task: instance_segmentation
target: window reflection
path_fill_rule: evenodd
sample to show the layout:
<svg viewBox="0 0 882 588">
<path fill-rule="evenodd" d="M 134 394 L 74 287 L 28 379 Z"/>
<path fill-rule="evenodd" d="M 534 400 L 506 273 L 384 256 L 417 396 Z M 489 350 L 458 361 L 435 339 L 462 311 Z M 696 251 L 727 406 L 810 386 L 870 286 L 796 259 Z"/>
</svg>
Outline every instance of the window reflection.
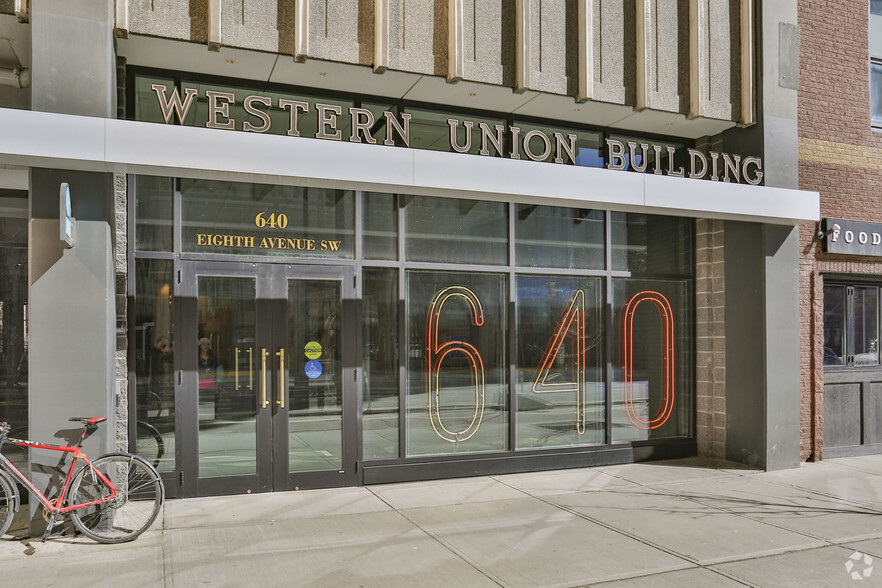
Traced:
<svg viewBox="0 0 882 588">
<path fill-rule="evenodd" d="M 135 264 L 136 282 L 135 313 L 136 433 L 135 452 L 148 460 L 160 471 L 173 471 L 175 467 L 175 400 L 173 376 L 174 351 L 173 326 L 174 322 L 172 281 L 173 273 L 172 260 L 138 259 Z"/>
<path fill-rule="evenodd" d="M 406 255 L 408 261 L 415 261 L 504 265 L 508 259 L 508 240 L 507 205 L 503 203 L 426 197 L 408 197 L 406 208 Z M 439 258 L 439 251 L 443 257 Z"/>
<path fill-rule="evenodd" d="M 365 269 L 362 306 L 363 320 L 363 360 L 364 364 L 363 407 L 363 455 L 366 460 L 394 458 L 399 456 L 399 399 L 398 324 L 398 272 L 393 269 Z"/>
<path fill-rule="evenodd" d="M 4 191 L 0 193 L 0 421 L 8 422 L 12 428 L 11 437 L 27 437 L 28 417 L 28 347 L 27 324 L 28 282 L 28 192 Z M 19 469 L 27 466 L 27 451 L 6 445 L 3 452 Z"/>
<path fill-rule="evenodd" d="M 581 279 L 549 276 L 517 276 L 517 315 L 517 448 L 524 448 L 595 444 L 604 442 L 605 414 L 603 404 L 603 371 L 602 278 Z"/>
<path fill-rule="evenodd" d="M 507 384 L 505 356 L 507 290 L 505 276 L 493 274 L 472 274 L 445 272 L 409 272 L 407 297 L 408 343 L 407 441 L 408 455 L 428 455 L 498 451 L 507 449 Z"/>
<path fill-rule="evenodd" d="M 613 305 L 616 328 L 614 343 L 616 353 L 612 393 L 612 442 L 687 436 L 692 435 L 692 379 L 691 298 L 689 282 L 684 280 L 613 279 Z"/>
<path fill-rule="evenodd" d="M 256 419 L 257 407 L 256 384 L 247 374 L 248 357 L 256 357 L 255 342 L 255 280 L 251 278 L 235 278 L 200 276 L 197 283 L 198 292 L 197 309 L 197 333 L 192 342 L 198 349 L 198 371 L 199 475 L 203 477 L 212 476 L 252 474 L 256 472 Z"/>
<path fill-rule="evenodd" d="M 845 287 L 840 285 L 824 285 L 824 356 L 823 361 L 824 365 L 842 365 L 844 361 L 845 323 L 846 312 L 845 305 Z"/>
</svg>

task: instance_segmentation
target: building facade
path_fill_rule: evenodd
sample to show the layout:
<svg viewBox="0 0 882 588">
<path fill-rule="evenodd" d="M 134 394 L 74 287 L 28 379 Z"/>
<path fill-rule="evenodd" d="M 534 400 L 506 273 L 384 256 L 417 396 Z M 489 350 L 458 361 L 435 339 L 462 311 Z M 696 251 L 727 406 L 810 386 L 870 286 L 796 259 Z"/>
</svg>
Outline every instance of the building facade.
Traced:
<svg viewBox="0 0 882 588">
<path fill-rule="evenodd" d="M 882 126 L 882 60 L 882 2 L 842 2 L 833 17 L 807 2 L 800 2 L 801 54 L 799 105 L 799 186 L 820 192 L 822 221 L 816 226 L 805 225 L 801 230 L 801 241 L 802 389 L 802 457 L 808 459 L 880 452 L 882 444 L 878 413 L 880 375 L 878 346 L 879 324 L 880 231 L 882 216 L 877 188 L 882 175 L 882 145 L 878 132 Z M 839 40 L 832 44 L 830 36 L 835 30 Z"/>
<path fill-rule="evenodd" d="M 112 425 L 95 445 L 136 450 L 157 464 L 173 497 L 256 492 L 585 466 L 690 455 L 733 459 L 771 469 L 796 466 L 800 455 L 800 224 L 813 229 L 819 217 L 818 192 L 797 189 L 797 92 L 799 44 L 795 1 L 763 4 L 749 0 L 612 3 L 580 1 L 411 2 L 338 0 L 42 1 L 0 3 L 11 55 L 0 115 L 7 131 L 0 139 L 4 192 L 4 266 L 5 417 L 37 438 L 53 436 L 72 410 L 112 415 Z"/>
</svg>

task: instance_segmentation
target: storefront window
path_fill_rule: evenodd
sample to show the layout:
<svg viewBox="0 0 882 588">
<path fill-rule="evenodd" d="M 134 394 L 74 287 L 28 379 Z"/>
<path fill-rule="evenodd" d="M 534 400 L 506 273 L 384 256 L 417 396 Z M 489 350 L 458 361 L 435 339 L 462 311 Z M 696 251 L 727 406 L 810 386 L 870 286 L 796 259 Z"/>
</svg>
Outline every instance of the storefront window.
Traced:
<svg viewBox="0 0 882 588">
<path fill-rule="evenodd" d="M 604 161 L 601 154 L 602 136 L 600 132 L 540 126 L 522 121 L 515 121 L 514 126 L 519 129 L 518 138 L 518 153 L 522 159 L 528 158 L 540 161 L 564 163 L 585 167 L 603 167 Z M 572 147 L 574 152 L 574 160 L 565 149 Z M 571 142 L 570 135 L 576 136 Z M 545 157 L 538 159 L 543 153 Z"/>
<path fill-rule="evenodd" d="M 605 435 L 603 352 L 604 338 L 601 278 L 569 278 L 557 276 L 517 276 L 517 368 L 516 427 L 517 449 L 596 444 L 603 442 Z"/>
<path fill-rule="evenodd" d="M 138 176 L 134 178 L 135 186 L 136 214 L 136 233 L 135 244 L 137 249 L 141 251 L 160 251 L 169 252 L 173 250 L 173 178 L 150 176 Z"/>
<path fill-rule="evenodd" d="M 879 365 L 879 287 L 874 285 L 857 285 L 834 284 L 824 285 L 824 366 L 874 367 Z"/>
<path fill-rule="evenodd" d="M 508 384 L 506 360 L 507 330 L 507 281 L 504 275 L 493 274 L 413 271 L 407 275 L 407 330 L 408 334 L 407 395 L 407 456 L 474 453 L 506 450 L 508 425 Z"/>
<path fill-rule="evenodd" d="M 28 339 L 27 328 L 28 280 L 28 196 L 26 192 L 10 191 L 0 191 L 0 396 L 0 421 L 10 423 L 12 436 L 27 438 L 28 416 Z M 14 447 L 6 446 L 4 452 L 17 467 L 26 467 L 27 452 Z"/>
<path fill-rule="evenodd" d="M 173 277 L 173 264 L 171 260 L 137 259 L 135 266 L 135 354 L 136 452 L 152 463 L 160 471 L 173 471 L 175 467 L 175 393 L 173 377 L 174 350 Z"/>
<path fill-rule="evenodd" d="M 363 201 L 364 212 L 363 217 L 364 226 L 363 231 L 363 255 L 364 259 L 387 260 L 396 260 L 398 256 L 398 210 L 397 197 L 391 194 L 375 193 L 365 193 Z"/>
<path fill-rule="evenodd" d="M 363 455 L 366 460 L 394 458 L 399 456 L 399 393 L 398 271 L 393 269 L 365 269 L 362 303 L 364 384 L 362 401 Z"/>
<path fill-rule="evenodd" d="M 351 191 L 260 184 L 181 179 L 182 220 L 182 247 L 184 252 L 270 256 L 279 257 L 310 257 L 340 259 L 352 259 L 354 249 L 354 197 Z"/>
<path fill-rule="evenodd" d="M 692 270 L 692 241 L 691 220 L 684 218 L 641 214 L 612 212 L 611 215 L 612 269 L 651 274 L 690 274 Z"/>
<path fill-rule="evenodd" d="M 612 333 L 615 352 L 612 391 L 612 442 L 691 436 L 692 432 L 693 387 L 692 382 L 692 306 L 690 284 L 686 280 L 613 279 L 613 307 L 616 330 Z"/>
<path fill-rule="evenodd" d="M 408 196 L 405 207 L 406 221 L 405 242 L 407 261 L 416 261 L 498 265 L 508 263 L 508 240 L 507 205 L 503 203 L 469 200 Z"/>
<path fill-rule="evenodd" d="M 552 207 L 532 205 L 518 205 L 515 224 L 516 253 L 516 265 L 528 267 L 550 267 L 574 269 L 604 269 L 604 211 Z"/>
<path fill-rule="evenodd" d="M 824 285 L 824 355 L 823 362 L 824 366 L 837 365 L 844 365 L 846 357 L 845 351 L 846 287 L 841 285 Z"/>
<path fill-rule="evenodd" d="M 480 126 L 483 122 L 496 139 L 496 125 L 502 125 L 505 133 L 506 120 L 500 119 L 492 119 L 469 116 L 465 119 L 458 115 L 448 112 L 427 110 L 407 107 L 405 112 L 411 116 L 410 125 L 410 148 L 440 151 L 454 151 L 453 142 L 460 153 L 478 154 L 482 149 L 482 132 Z M 498 152 L 488 139 L 486 147 L 487 151 L 490 155 L 497 156 Z M 453 141 L 451 137 L 451 126 L 447 119 L 455 119 L 454 127 L 455 131 Z M 468 121 L 473 124 L 467 126 Z M 503 142 L 503 152 L 505 147 Z"/>
</svg>

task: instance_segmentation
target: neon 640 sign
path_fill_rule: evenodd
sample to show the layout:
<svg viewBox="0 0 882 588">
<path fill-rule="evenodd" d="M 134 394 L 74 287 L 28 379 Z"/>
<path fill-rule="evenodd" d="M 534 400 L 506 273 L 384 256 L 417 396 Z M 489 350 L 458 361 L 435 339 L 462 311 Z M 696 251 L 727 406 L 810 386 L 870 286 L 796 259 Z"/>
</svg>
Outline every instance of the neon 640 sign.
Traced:
<svg viewBox="0 0 882 588">
<path fill-rule="evenodd" d="M 439 337 L 445 304 L 455 299 L 465 304 L 471 324 L 476 327 L 484 326 L 484 311 L 476 292 L 464 286 L 450 286 L 436 293 L 429 305 L 425 332 L 428 408 L 430 422 L 436 434 L 446 441 L 457 444 L 474 436 L 482 423 L 485 405 L 485 383 L 484 364 L 480 351 L 470 342 L 459 340 L 442 342 Z M 622 370 L 625 410 L 630 421 L 637 428 L 645 430 L 657 429 L 666 423 L 672 414 L 675 402 L 675 324 L 673 311 L 667 298 L 659 292 L 646 290 L 630 296 L 619 311 L 620 366 Z M 586 328 L 585 292 L 580 289 L 573 293 L 551 337 L 534 375 L 532 389 L 533 393 L 568 392 L 574 393 L 576 410 L 574 428 L 579 435 L 585 433 L 587 422 L 586 365 Z M 636 407 L 634 397 L 634 335 L 638 307 L 645 305 L 656 309 L 661 333 L 661 393 L 655 410 L 644 418 Z M 472 414 L 465 419 L 468 424 L 458 430 L 451 429 L 442 419 L 441 400 L 442 394 L 441 375 L 445 361 L 453 352 L 465 355 L 471 372 L 472 394 Z M 549 373 L 570 335 L 574 353 L 566 354 L 572 363 L 573 382 L 558 381 L 550 382 Z"/>
</svg>

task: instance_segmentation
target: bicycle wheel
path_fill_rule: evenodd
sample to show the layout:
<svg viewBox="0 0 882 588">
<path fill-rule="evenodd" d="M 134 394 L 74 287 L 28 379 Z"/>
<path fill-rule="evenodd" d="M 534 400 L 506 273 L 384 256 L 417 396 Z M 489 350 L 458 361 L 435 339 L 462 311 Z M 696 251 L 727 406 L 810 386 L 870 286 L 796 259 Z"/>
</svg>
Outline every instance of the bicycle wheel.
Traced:
<svg viewBox="0 0 882 588">
<path fill-rule="evenodd" d="M 136 427 L 137 436 L 136 441 L 136 450 L 137 454 L 145 459 L 155 468 L 159 467 L 160 460 L 164 453 L 164 441 L 162 436 L 157 429 L 147 422 L 137 420 Z"/>
<path fill-rule="evenodd" d="M 164 499 L 164 486 L 158 473 L 145 459 L 131 454 L 110 454 L 97 458 L 91 465 L 111 481 L 117 489 L 117 496 L 108 502 L 70 511 L 71 516 L 76 528 L 89 538 L 102 543 L 120 543 L 133 540 L 147 529 L 156 519 Z M 71 483 L 68 505 L 80 504 L 104 498 L 110 495 L 110 489 L 92 471 L 89 467 L 85 465 L 75 476 Z"/>
<path fill-rule="evenodd" d="M 0 477 L 0 537 L 5 535 L 13 521 L 15 515 L 14 506 L 14 493 L 12 488 L 5 478 Z"/>
</svg>

